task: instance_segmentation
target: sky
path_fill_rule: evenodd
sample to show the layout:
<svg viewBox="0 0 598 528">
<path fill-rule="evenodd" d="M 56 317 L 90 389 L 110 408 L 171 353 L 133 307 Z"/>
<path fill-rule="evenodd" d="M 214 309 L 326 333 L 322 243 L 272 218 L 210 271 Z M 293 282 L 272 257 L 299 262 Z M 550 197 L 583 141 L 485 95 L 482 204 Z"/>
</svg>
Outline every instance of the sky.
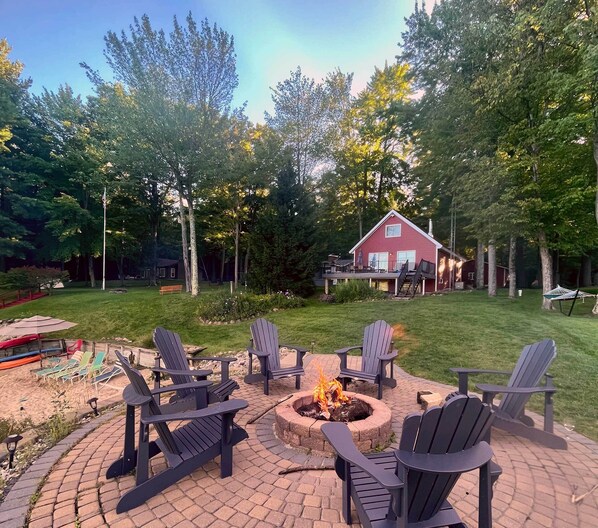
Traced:
<svg viewBox="0 0 598 528">
<path fill-rule="evenodd" d="M 246 113 L 252 122 L 263 122 L 264 111 L 272 112 L 271 87 L 288 78 L 298 65 L 304 74 L 319 81 L 336 68 L 346 73 L 354 72 L 353 90 L 355 94 L 365 87 L 375 68 L 394 63 L 405 21 L 415 6 L 413 0 L 18 0 L 0 0 L 0 39 L 5 37 L 12 48 L 9 58 L 24 63 L 23 77 L 33 79 L 32 92 L 39 93 L 45 88 L 55 92 L 61 84 L 69 84 L 77 94 L 85 96 L 92 94 L 92 87 L 79 63 L 84 62 L 101 73 L 104 78 L 111 79 L 111 74 L 103 55 L 104 37 L 109 30 L 116 32 L 127 31 L 135 16 L 148 15 L 153 27 L 170 32 L 174 15 L 182 23 L 190 11 L 197 23 L 206 17 L 211 24 L 215 23 L 234 37 L 239 83 L 233 102 L 235 107 L 247 102 Z"/>
</svg>

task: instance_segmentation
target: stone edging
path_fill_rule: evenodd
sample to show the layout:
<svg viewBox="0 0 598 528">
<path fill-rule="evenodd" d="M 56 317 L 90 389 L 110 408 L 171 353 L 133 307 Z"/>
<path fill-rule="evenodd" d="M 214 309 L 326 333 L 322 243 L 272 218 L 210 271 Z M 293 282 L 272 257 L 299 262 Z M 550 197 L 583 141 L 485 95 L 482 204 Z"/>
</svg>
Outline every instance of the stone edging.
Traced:
<svg viewBox="0 0 598 528">
<path fill-rule="evenodd" d="M 4 528 L 21 528 L 25 526 L 25 522 L 31 505 L 31 499 L 38 490 L 40 486 L 53 467 L 63 455 L 92 431 L 120 414 L 120 410 L 114 410 L 89 421 L 70 434 L 44 453 L 29 466 L 25 472 L 21 474 L 0 505 L 0 525 Z"/>
</svg>

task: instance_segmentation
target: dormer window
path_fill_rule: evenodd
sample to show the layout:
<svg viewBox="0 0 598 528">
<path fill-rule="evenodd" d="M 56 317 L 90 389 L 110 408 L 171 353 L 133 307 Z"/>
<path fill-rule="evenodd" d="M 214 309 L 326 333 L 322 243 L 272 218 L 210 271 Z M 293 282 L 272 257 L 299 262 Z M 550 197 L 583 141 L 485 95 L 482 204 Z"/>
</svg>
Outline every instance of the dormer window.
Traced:
<svg viewBox="0 0 598 528">
<path fill-rule="evenodd" d="M 391 224 L 385 226 L 385 237 L 387 238 L 400 237 L 401 235 L 401 224 Z"/>
</svg>

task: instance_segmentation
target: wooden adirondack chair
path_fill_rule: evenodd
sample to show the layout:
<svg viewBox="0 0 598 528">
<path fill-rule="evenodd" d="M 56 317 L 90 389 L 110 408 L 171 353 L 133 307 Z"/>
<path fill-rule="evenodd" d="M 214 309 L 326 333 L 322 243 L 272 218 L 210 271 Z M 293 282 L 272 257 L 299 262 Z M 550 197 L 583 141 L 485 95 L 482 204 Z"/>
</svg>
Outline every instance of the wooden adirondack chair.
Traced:
<svg viewBox="0 0 598 528">
<path fill-rule="evenodd" d="M 229 363 L 236 361 L 236 358 L 226 357 L 189 357 L 185 352 L 179 334 L 172 332 L 161 327 L 157 327 L 153 333 L 153 340 L 159 352 L 156 358 L 156 364 L 153 369 L 155 382 L 155 388 L 160 388 L 161 373 L 168 373 L 171 377 L 174 384 L 179 385 L 190 383 L 195 379 L 204 379 L 212 372 L 205 370 L 192 370 L 189 366 L 189 360 L 194 362 L 205 361 L 216 361 L 221 363 L 221 377 L 219 382 L 210 386 L 208 390 L 208 403 L 214 403 L 228 400 L 233 391 L 239 388 L 238 383 L 229 377 Z M 191 406 L 195 406 L 195 395 L 193 390 L 187 389 L 181 389 L 171 398 L 170 402 L 190 402 Z M 165 368 L 161 368 L 160 360 L 164 362 Z"/>
<path fill-rule="evenodd" d="M 378 399 L 382 399 L 382 386 L 396 387 L 396 381 L 393 377 L 394 371 L 393 359 L 397 356 L 397 351 L 392 349 L 392 342 L 393 328 L 384 321 L 379 320 L 366 327 L 364 331 L 363 345 L 353 346 L 341 349 L 335 351 L 341 361 L 339 379 L 342 383 L 343 390 L 347 389 L 348 380 L 361 380 L 378 385 Z M 362 351 L 361 371 L 347 368 L 347 355 L 349 351 L 358 349 Z M 386 376 L 386 364 L 390 364 L 390 377 Z"/>
<path fill-rule="evenodd" d="M 357 450 L 347 425 L 343 423 L 327 423 L 322 426 L 322 432 L 337 453 L 335 470 L 343 482 L 343 515 L 347 524 L 351 524 L 351 498 L 354 503 L 362 525 L 366 528 L 426 528 L 443 527 L 464 528 L 460 518 L 446 499 L 462 473 L 479 469 L 479 528 L 488 528 L 492 526 L 491 500 L 493 483 L 501 473 L 500 467 L 491 462 L 492 449 L 483 439 L 492 422 L 493 414 L 490 408 L 476 397 L 458 395 L 441 407 L 434 407 L 422 414 L 411 414 L 405 418 L 399 448 L 395 451 L 364 455 Z"/>
<path fill-rule="evenodd" d="M 221 456 L 221 479 L 232 475 L 233 446 L 248 437 L 246 431 L 232 422 L 235 414 L 249 405 L 245 400 L 231 400 L 215 404 L 203 409 L 173 414 L 164 412 L 169 406 L 160 407 L 154 398 L 154 394 L 173 390 L 171 385 L 151 392 L 143 377 L 120 353 L 116 352 L 121 366 L 131 382 L 122 393 L 127 405 L 125 432 L 125 445 L 123 457 L 111 464 L 107 472 L 107 478 L 121 476 L 136 468 L 136 486 L 122 496 L 116 507 L 116 512 L 121 513 L 136 507 L 216 457 Z M 149 478 L 150 459 L 161 452 L 165 455 L 168 469 Z M 135 407 L 141 407 L 141 411 L 138 447 L 135 451 Z M 205 391 L 210 382 L 205 380 L 186 384 L 181 388 Z M 171 421 L 188 421 L 185 425 L 171 431 L 167 424 Z M 152 424 L 159 436 L 155 441 L 149 441 L 149 428 Z"/>
<path fill-rule="evenodd" d="M 556 356 L 556 343 L 550 338 L 524 347 L 517 363 L 513 371 L 502 371 L 479 369 L 453 368 L 449 370 L 457 373 L 459 377 L 459 393 L 468 394 L 468 378 L 470 374 L 486 373 L 504 375 L 511 375 L 508 384 L 504 386 L 485 384 L 475 385 L 483 394 L 484 402 L 491 404 L 498 393 L 504 395 L 499 405 L 494 408 L 496 415 L 494 426 L 555 449 L 568 449 L 566 440 L 554 434 L 553 421 L 553 395 L 556 391 L 552 381 L 552 377 L 546 372 Z M 534 422 L 530 417 L 525 415 L 525 407 L 531 396 L 537 393 L 544 393 L 544 426 L 543 430 L 534 427 Z M 543 376 L 545 380 L 545 385 L 539 385 Z"/>
<path fill-rule="evenodd" d="M 300 377 L 305 373 L 303 367 L 303 358 L 308 349 L 292 345 L 285 345 L 279 344 L 277 327 L 269 321 L 259 318 L 250 327 L 252 336 L 251 343 L 247 350 L 249 355 L 248 375 L 243 379 L 247 383 L 264 382 L 264 394 L 269 395 L 269 380 L 273 380 L 295 376 L 296 381 L 295 385 L 296 389 L 300 389 Z M 296 350 L 296 362 L 295 366 L 284 368 L 280 365 L 280 347 Z M 253 373 L 253 356 L 258 358 L 260 365 L 260 373 Z"/>
</svg>

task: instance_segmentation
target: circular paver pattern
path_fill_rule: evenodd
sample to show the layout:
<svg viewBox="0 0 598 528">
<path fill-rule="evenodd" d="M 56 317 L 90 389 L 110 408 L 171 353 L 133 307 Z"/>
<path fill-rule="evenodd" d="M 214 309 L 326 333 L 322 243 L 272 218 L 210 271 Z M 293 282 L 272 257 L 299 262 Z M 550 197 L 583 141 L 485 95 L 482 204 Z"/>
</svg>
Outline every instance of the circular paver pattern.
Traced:
<svg viewBox="0 0 598 528">
<path fill-rule="evenodd" d="M 250 438 L 235 447 L 233 476 L 225 479 L 219 478 L 219 460 L 212 461 L 139 507 L 124 514 L 115 514 L 115 507 L 120 496 L 134 485 L 133 475 L 110 480 L 105 477 L 106 468 L 122 453 L 124 416 L 120 415 L 101 425 L 81 440 L 52 468 L 31 512 L 29 528 L 73 526 L 88 528 L 107 526 L 115 528 L 136 527 L 266 527 L 270 526 L 328 528 L 346 526 L 341 518 L 341 484 L 333 471 L 326 469 L 333 461 L 288 447 L 275 437 L 273 430 L 274 419 L 272 410 L 251 425 L 247 423 L 294 390 L 294 379 L 272 381 L 270 396 L 264 396 L 261 385 L 250 386 L 242 383 L 235 397 L 249 400 L 249 407 L 237 415 L 237 422 L 247 430 Z M 568 451 L 551 450 L 528 441 L 499 431 L 493 433 L 492 445 L 497 463 L 503 467 L 503 474 L 495 486 L 493 502 L 494 526 L 500 528 L 595 527 L 598 519 L 597 491 L 576 504 L 571 503 L 571 493 L 582 494 L 598 482 L 598 447 L 596 443 L 557 424 L 556 433 L 568 437 Z M 384 389 L 384 401 L 392 410 L 394 433 L 400 439 L 400 425 L 406 415 L 420 408 L 415 402 L 417 390 L 431 390 L 444 396 L 455 388 L 410 376 L 397 368 L 395 376 L 398 381 L 396 389 Z M 477 475 L 472 472 L 461 477 L 449 499 L 467 524 L 477 527 Z M 338 374 L 338 359 L 334 356 L 317 356 L 319 365 L 331 376 Z M 305 390 L 315 384 L 318 374 L 309 361 L 302 384 Z M 375 397 L 376 386 L 358 383 L 351 386 L 352 391 Z M 163 456 L 156 456 L 152 461 L 152 471 L 161 471 L 165 466 Z M 321 468 L 285 474 L 279 472 L 299 465 Z M 355 369 L 358 360 L 351 357 Z"/>
</svg>

